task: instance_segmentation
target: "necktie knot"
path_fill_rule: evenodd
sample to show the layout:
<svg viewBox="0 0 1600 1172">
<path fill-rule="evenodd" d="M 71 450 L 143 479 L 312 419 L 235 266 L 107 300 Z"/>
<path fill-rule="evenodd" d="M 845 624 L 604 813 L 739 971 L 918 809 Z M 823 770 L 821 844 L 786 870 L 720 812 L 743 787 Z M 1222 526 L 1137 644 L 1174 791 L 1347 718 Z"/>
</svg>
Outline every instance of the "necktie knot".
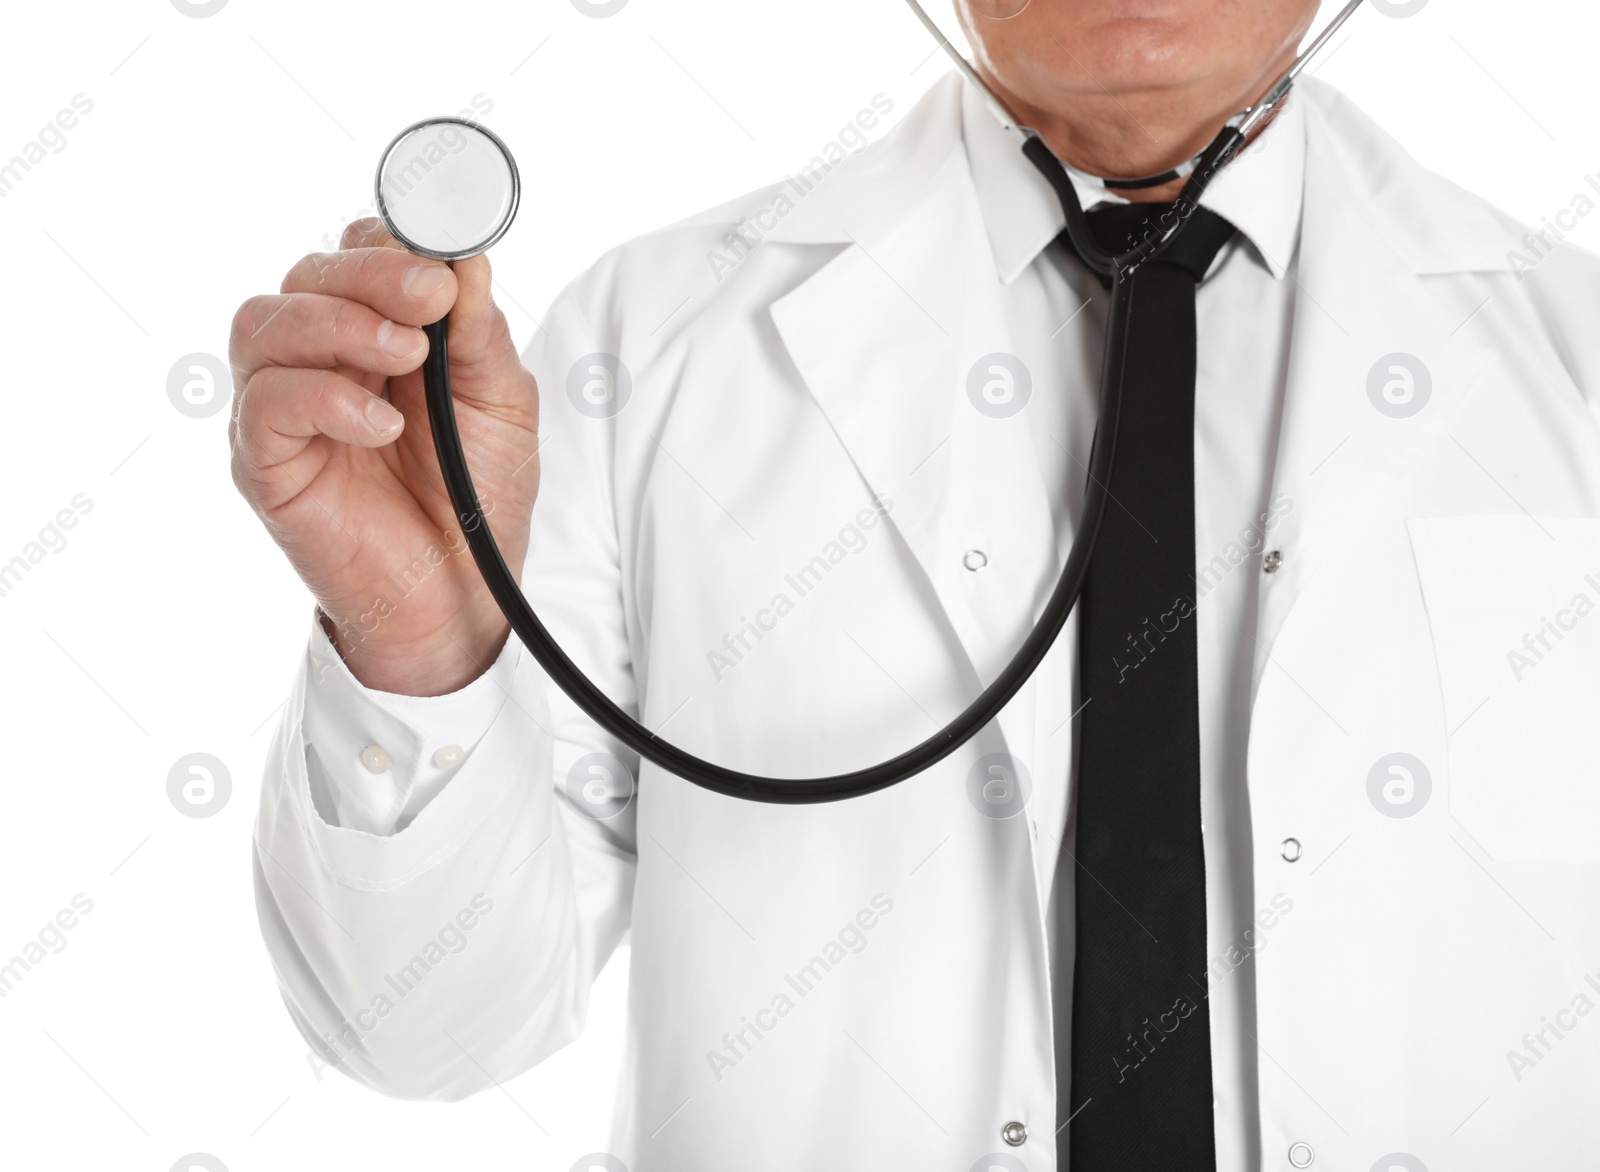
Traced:
<svg viewBox="0 0 1600 1172">
<path fill-rule="evenodd" d="M 1197 283 L 1203 278 L 1216 256 L 1235 233 L 1234 224 L 1202 205 L 1195 210 L 1179 235 L 1153 263 L 1170 264 L 1186 272 Z M 1086 218 L 1092 234 L 1103 249 L 1118 254 L 1128 251 L 1151 229 L 1176 214 L 1174 202 L 1105 204 L 1086 212 Z"/>
</svg>

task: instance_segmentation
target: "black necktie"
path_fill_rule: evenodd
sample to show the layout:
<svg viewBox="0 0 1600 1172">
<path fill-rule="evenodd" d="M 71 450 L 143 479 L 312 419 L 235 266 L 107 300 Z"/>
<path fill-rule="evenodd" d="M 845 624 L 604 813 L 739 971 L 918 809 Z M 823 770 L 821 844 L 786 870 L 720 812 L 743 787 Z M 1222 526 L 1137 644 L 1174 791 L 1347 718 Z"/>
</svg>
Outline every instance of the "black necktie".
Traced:
<svg viewBox="0 0 1600 1172">
<path fill-rule="evenodd" d="M 1195 287 L 1235 229 L 1225 220 L 1201 207 L 1168 250 L 1137 271 L 1118 441 L 1107 508 L 1078 609 L 1081 727 L 1077 766 L 1075 942 L 1069 1071 L 1058 1047 L 1058 1122 L 1073 1172 L 1211 1172 L 1216 1168 L 1207 987 L 1205 874 L 1201 822 L 1196 620 L 1194 609 L 1195 540 L 1193 443 L 1196 364 Z M 1087 214 L 1102 247 L 1123 252 L 1169 204 L 1112 205 Z"/>
</svg>

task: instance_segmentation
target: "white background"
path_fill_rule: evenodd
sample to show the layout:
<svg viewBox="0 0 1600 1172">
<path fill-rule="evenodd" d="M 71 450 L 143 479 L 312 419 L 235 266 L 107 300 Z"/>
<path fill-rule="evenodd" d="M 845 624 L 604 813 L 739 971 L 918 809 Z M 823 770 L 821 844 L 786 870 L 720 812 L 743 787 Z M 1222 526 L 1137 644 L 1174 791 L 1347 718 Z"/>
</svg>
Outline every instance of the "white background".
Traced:
<svg viewBox="0 0 1600 1172">
<path fill-rule="evenodd" d="M 231 1169 L 562 1169 L 605 1143 L 624 1026 L 625 952 L 602 975 L 584 1038 L 530 1074 L 459 1105 L 390 1102 L 329 1070 L 316 1078 L 281 1003 L 257 929 L 250 882 L 249 842 L 263 757 L 308 630 L 310 601 L 228 480 L 225 413 L 189 419 L 167 400 L 168 369 L 191 351 L 224 356 L 233 309 L 370 207 L 373 164 L 389 137 L 417 117 L 493 102 L 484 121 L 512 144 L 525 176 L 521 218 L 496 252 L 497 295 L 521 344 L 558 288 L 611 245 L 797 170 L 879 91 L 893 99 L 896 120 L 945 69 L 899 0 L 809 0 L 802 4 L 635 0 L 607 20 L 580 14 L 569 0 L 234 1 L 204 20 L 182 14 L 167 0 L 8 5 L 0 40 L 0 166 L 80 93 L 94 104 L 65 141 L 0 199 L 5 357 L 0 475 L 0 564 L 17 554 L 79 493 L 93 503 L 75 530 L 0 601 L 4 801 L 0 818 L 0 965 L 81 892 L 94 907 L 0 1003 L 0 1168 L 168 1169 L 186 1152 L 211 1152 Z M 1535 225 L 1568 205 L 1600 167 L 1592 54 L 1600 21 L 1590 0 L 1436 0 L 1406 20 L 1360 11 L 1319 75 L 1344 88 L 1425 162 Z M 168 768 L 197 750 L 220 757 L 233 777 L 229 803 L 211 818 L 182 817 L 166 797 Z M 1572 240 L 1600 245 L 1600 214 L 1582 221 Z"/>
</svg>

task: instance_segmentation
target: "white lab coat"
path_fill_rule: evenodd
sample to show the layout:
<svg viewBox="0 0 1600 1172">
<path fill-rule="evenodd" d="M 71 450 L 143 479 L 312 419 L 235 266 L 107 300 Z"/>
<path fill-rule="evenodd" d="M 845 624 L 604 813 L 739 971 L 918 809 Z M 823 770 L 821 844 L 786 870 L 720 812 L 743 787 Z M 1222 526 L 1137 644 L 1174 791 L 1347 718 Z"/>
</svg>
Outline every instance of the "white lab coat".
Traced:
<svg viewBox="0 0 1600 1172">
<path fill-rule="evenodd" d="M 1256 966 L 1262 1166 L 1288 1167 L 1291 1144 L 1309 1144 L 1317 1168 L 1364 1170 L 1397 1151 L 1439 1170 L 1595 1166 L 1600 1157 L 1600 629 L 1599 262 L 1567 244 L 1538 259 L 1512 220 L 1421 167 L 1332 88 L 1306 80 L 1307 178 L 1290 367 L 1272 488 L 1293 502 L 1273 534 L 1283 563 L 1261 582 L 1248 774 L 1259 931 L 1240 947 Z M 461 771 L 406 829 L 385 838 L 325 824 L 308 794 L 299 712 L 329 664 L 314 658 L 298 684 L 266 770 L 256 860 L 263 926 L 292 1014 L 353 1075 L 392 1095 L 458 1098 L 521 1072 L 579 1034 L 592 978 L 624 936 L 631 940 L 630 1045 L 612 1147 L 631 1170 L 1055 1168 L 1053 1068 L 1043 853 L 1060 828 L 982 815 L 968 792 L 981 756 L 1007 751 L 1040 777 L 1070 770 L 1073 644 L 1065 638 L 994 727 L 928 774 L 851 803 L 789 808 L 719 798 L 645 765 L 630 808 L 604 822 L 581 814 L 565 783 L 584 754 L 614 750 L 521 655 L 507 703 Z M 964 377 L 976 356 L 1009 348 L 960 135 L 960 81 L 948 77 L 881 142 L 781 204 L 775 187 L 613 251 L 558 300 L 528 358 L 540 380 L 546 445 L 527 581 L 536 608 L 603 689 L 684 746 L 736 767 L 800 775 L 854 768 L 900 750 L 955 714 L 1001 668 L 1052 586 L 1064 545 L 1023 426 L 973 426 Z M 622 355 L 632 388 L 614 418 L 580 414 L 581 389 L 591 353 Z M 1381 358 L 1398 352 L 1424 364 L 1432 382 L 1421 410 L 1399 417 L 1407 392 Z M 719 280 L 708 257 L 742 216 L 762 242 Z M 992 559 L 982 575 L 962 568 L 971 547 Z M 1017 1148 L 1000 1139 L 1010 1120 L 1030 1131 Z M 1538 262 L 1518 278 L 1508 251 Z"/>
</svg>

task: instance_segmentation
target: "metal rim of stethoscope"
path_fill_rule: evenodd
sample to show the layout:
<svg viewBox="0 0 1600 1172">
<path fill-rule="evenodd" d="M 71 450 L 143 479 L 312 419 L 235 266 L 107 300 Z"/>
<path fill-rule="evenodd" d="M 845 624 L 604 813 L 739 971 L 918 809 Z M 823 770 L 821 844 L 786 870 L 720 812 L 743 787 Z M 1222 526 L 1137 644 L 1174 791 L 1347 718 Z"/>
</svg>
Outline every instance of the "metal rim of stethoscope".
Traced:
<svg viewBox="0 0 1600 1172">
<path fill-rule="evenodd" d="M 1032 674 L 1055 641 L 1080 594 L 1106 506 L 1119 417 L 1129 323 L 1139 265 L 1167 247 L 1188 220 L 1209 182 L 1286 97 L 1295 77 L 1364 0 L 1351 0 L 1258 104 L 1230 119 L 1206 149 L 1187 165 L 1189 173 L 1169 223 L 1154 225 L 1139 244 L 1121 255 L 1106 254 L 1092 241 L 1083 210 L 1066 170 L 1034 132 L 1020 126 L 914 1 L 907 0 L 1014 134 L 1023 140 L 1024 153 L 1046 174 L 1062 203 L 1069 235 L 1090 267 L 1111 278 L 1112 295 L 1104 344 L 1098 418 L 1091 453 L 1083 513 L 1058 581 L 1037 622 L 1005 669 L 958 716 L 938 732 L 897 756 L 869 767 L 820 778 L 774 778 L 730 769 L 700 758 L 659 737 L 612 701 L 572 662 L 532 610 L 490 531 L 471 479 L 456 423 L 449 379 L 447 317 L 425 328 L 431 345 L 424 363 L 424 383 L 431 429 L 444 483 L 480 573 L 515 633 L 555 683 L 601 728 L 649 761 L 695 785 L 723 795 L 772 803 L 809 804 L 863 796 L 917 775 L 950 754 L 990 723 Z"/>
<path fill-rule="evenodd" d="M 510 149 L 500 137 L 480 122 L 457 116 L 436 116 L 418 120 L 395 135 L 381 155 L 375 175 L 374 186 L 377 211 L 388 231 L 409 250 L 422 256 L 447 262 L 466 259 L 485 251 L 499 241 L 509 229 L 520 204 L 520 174 Z M 453 251 L 441 251 L 417 242 L 397 227 L 384 192 L 384 177 L 394 151 L 416 131 L 440 124 L 461 125 L 485 136 L 498 148 L 508 167 L 510 188 L 507 207 L 497 228 L 491 235 L 467 248 Z"/>
</svg>

